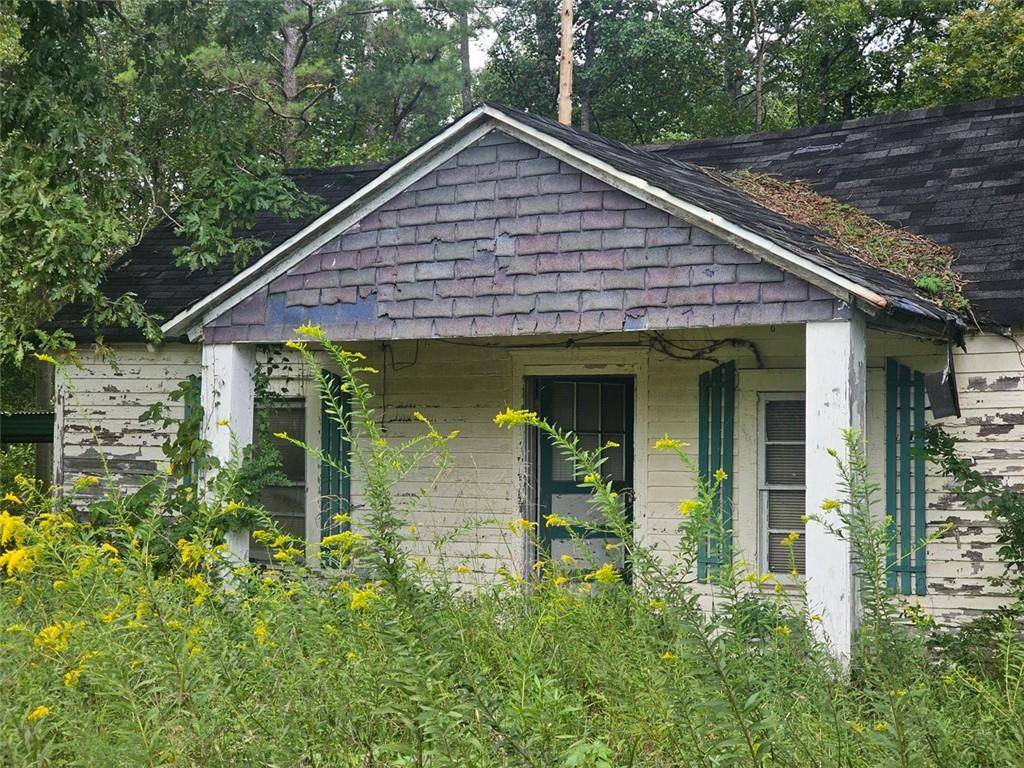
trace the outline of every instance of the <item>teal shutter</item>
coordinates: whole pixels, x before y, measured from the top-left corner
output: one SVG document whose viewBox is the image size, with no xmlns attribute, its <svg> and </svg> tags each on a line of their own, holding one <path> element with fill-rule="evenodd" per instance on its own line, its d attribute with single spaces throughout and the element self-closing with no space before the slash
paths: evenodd
<svg viewBox="0 0 1024 768">
<path fill-rule="evenodd" d="M 348 526 L 335 522 L 334 516 L 348 511 L 350 506 L 350 460 L 348 443 L 341 421 L 348 418 L 348 399 L 341 390 L 341 378 L 332 372 L 324 371 L 325 380 L 329 389 L 329 396 L 321 395 L 321 448 L 324 458 L 321 462 L 320 475 L 320 502 L 321 538 L 343 530 Z"/>
<path fill-rule="evenodd" d="M 925 459 L 922 453 L 925 421 L 925 394 L 924 375 L 889 358 L 886 365 L 886 513 L 891 519 L 887 558 L 889 589 L 904 595 L 926 595 L 926 554 L 923 547 L 913 552 L 915 546 L 927 536 L 925 470 Z"/>
<path fill-rule="evenodd" d="M 714 475 L 720 469 L 727 473 L 715 499 L 715 517 L 707 539 L 698 544 L 698 580 L 705 581 L 720 567 L 731 559 L 732 553 L 733 438 L 734 426 L 736 374 L 735 362 L 728 362 L 702 374 L 699 380 L 699 425 L 698 466 L 702 480 L 709 485 L 714 483 Z"/>
</svg>

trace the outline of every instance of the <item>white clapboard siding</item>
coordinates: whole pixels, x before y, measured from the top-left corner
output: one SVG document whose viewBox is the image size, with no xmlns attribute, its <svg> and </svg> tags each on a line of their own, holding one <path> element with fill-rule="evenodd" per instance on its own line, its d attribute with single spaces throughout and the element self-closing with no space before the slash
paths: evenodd
<svg viewBox="0 0 1024 768">
<path fill-rule="evenodd" d="M 524 541 L 507 526 L 521 514 L 527 487 L 520 430 L 501 430 L 492 423 L 495 412 L 522 404 L 524 375 L 547 373 L 597 374 L 630 369 L 637 375 L 637 423 L 635 516 L 638 535 L 667 558 L 678 543 L 679 502 L 694 495 L 693 477 L 673 454 L 654 450 L 653 442 L 663 434 L 689 442 L 694 458 L 698 441 L 697 396 L 699 375 L 721 361 L 736 360 L 738 383 L 734 448 L 734 518 L 736 555 L 761 568 L 757 483 L 759 393 L 804 391 L 804 327 L 782 325 L 721 331 L 707 330 L 669 333 L 668 339 L 692 347 L 730 335 L 754 342 L 762 362 L 745 346 L 722 346 L 707 360 L 681 360 L 650 349 L 635 334 L 619 334 L 614 342 L 636 341 L 636 347 L 547 348 L 503 348 L 500 343 L 392 342 L 386 352 L 381 344 L 353 344 L 380 373 L 367 375 L 376 393 L 372 406 L 389 439 L 400 440 L 422 434 L 424 427 L 412 414 L 420 410 L 442 434 L 458 429 L 447 468 L 439 475 L 432 463 L 423 466 L 394 488 L 402 506 L 415 500 L 407 521 L 414 527 L 414 553 L 435 562 L 469 563 L 474 571 L 467 582 L 488 581 L 502 568 L 515 572 L 524 567 Z M 199 372 L 200 348 L 171 343 L 152 350 L 143 345 L 117 345 L 115 364 L 81 352 L 82 367 L 68 370 L 59 439 L 64 448 L 60 465 L 66 485 L 82 474 L 101 474 L 100 450 L 107 456 L 114 481 L 135 488 L 162 464 L 163 432 L 138 422 L 143 411 L 165 398 L 187 375 Z M 942 422 L 980 469 L 1004 477 L 1008 483 L 1024 484 L 1024 366 L 1013 340 L 981 334 L 968 339 L 968 353 L 956 354 L 963 417 Z M 928 596 L 912 598 L 944 624 L 958 624 L 1004 603 L 1006 595 L 989 582 L 1003 571 L 997 552 L 998 526 L 949 493 L 948 480 L 929 466 L 927 481 L 929 531 L 953 522 L 953 529 L 927 548 Z M 875 480 L 884 485 L 885 361 L 889 355 L 920 371 L 939 371 L 944 363 L 944 346 L 871 330 L 868 339 L 868 452 Z M 310 390 L 312 373 L 294 350 L 278 349 L 256 357 L 271 373 L 271 389 L 290 398 L 303 398 Z M 351 484 L 357 529 L 365 509 L 365 483 L 357 467 Z M 428 498 L 417 498 L 424 487 L 432 488 Z M 709 592 L 703 598 L 709 606 L 717 597 Z M 307 434 L 307 440 L 315 446 L 319 435 Z M 558 336 L 537 340 L 549 346 Z M 878 515 L 885 514 L 880 493 Z M 180 417 L 180 402 L 171 411 Z"/>
</svg>

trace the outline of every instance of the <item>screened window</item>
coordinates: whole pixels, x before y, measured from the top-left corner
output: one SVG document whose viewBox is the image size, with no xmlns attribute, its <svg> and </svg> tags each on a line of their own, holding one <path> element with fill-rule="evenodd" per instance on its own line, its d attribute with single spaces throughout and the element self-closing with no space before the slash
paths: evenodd
<svg viewBox="0 0 1024 768">
<path fill-rule="evenodd" d="M 281 484 L 264 487 L 261 496 L 261 502 L 283 533 L 306 539 L 305 484 L 305 453 L 301 448 L 272 435 L 283 432 L 300 441 L 305 441 L 305 409 L 303 401 L 276 402 L 267 413 L 269 435 L 273 445 L 278 452 L 281 460 L 280 470 L 285 479 Z M 270 555 L 266 546 L 250 540 L 250 560 L 265 563 L 270 562 Z"/>
<path fill-rule="evenodd" d="M 805 510 L 805 401 L 801 394 L 773 394 L 761 396 L 760 473 L 759 491 L 762 519 L 765 524 L 765 547 L 768 571 L 787 574 L 794 569 L 802 575 L 805 571 L 805 525 L 802 520 Z M 790 550 L 784 541 L 794 532 L 800 535 Z"/>
</svg>

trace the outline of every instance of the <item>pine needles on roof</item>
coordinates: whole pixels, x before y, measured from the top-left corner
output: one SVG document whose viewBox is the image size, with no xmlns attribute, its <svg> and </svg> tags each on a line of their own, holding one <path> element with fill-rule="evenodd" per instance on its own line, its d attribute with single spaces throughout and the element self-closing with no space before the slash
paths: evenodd
<svg viewBox="0 0 1024 768">
<path fill-rule="evenodd" d="M 963 291 L 966 281 L 953 267 L 954 256 L 951 249 L 903 229 L 885 224 L 856 208 L 819 194 L 806 182 L 782 179 L 771 175 L 744 170 L 725 174 L 715 171 L 710 172 L 743 192 L 760 205 L 779 214 L 792 221 L 818 229 L 828 243 L 854 256 L 866 264 L 892 272 L 912 282 L 922 294 L 949 310 L 963 312 L 970 308 Z"/>
</svg>

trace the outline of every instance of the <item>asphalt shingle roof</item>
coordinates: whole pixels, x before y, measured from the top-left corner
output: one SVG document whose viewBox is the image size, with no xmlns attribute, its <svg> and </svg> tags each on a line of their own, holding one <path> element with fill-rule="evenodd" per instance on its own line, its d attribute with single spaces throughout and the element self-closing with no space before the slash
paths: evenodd
<svg viewBox="0 0 1024 768">
<path fill-rule="evenodd" d="M 235 274 L 232 263 L 222 263 L 212 271 L 203 270 L 192 272 L 175 264 L 174 249 L 184 243 L 184 239 L 174 234 L 172 223 L 165 222 L 152 230 L 108 270 L 103 286 L 105 295 L 116 297 L 128 292 L 134 293 L 149 313 L 168 319 L 230 280 Z M 381 173 L 386 166 L 378 164 L 357 166 L 346 166 L 324 169 L 293 169 L 285 172 L 301 191 L 319 196 L 328 207 L 335 206 Z M 254 260 L 286 240 L 309 222 L 302 220 L 289 220 L 267 214 L 260 214 L 252 228 L 238 231 L 239 237 L 254 237 L 268 244 Z M 79 338 L 90 338 L 92 334 L 81 327 L 82 308 L 76 304 L 61 310 L 49 326 L 67 329 Z M 106 341 L 135 340 L 141 338 L 139 332 L 132 328 L 106 328 L 100 330 Z"/>
<path fill-rule="evenodd" d="M 579 131 L 548 119 L 525 113 L 502 105 L 489 104 L 494 108 L 611 165 L 621 171 L 643 179 L 682 200 L 719 215 L 728 221 L 766 238 L 796 254 L 874 290 L 892 301 L 899 308 L 944 321 L 952 316 L 921 295 L 908 280 L 893 273 L 873 267 L 828 243 L 823 235 L 815 229 L 792 221 L 756 203 L 748 196 L 690 163 L 678 160 L 667 152 L 655 152 Z"/>
<path fill-rule="evenodd" d="M 921 110 L 785 131 L 639 148 L 571 129 L 550 120 L 494 104 L 493 108 L 691 203 L 718 214 L 894 300 L 895 305 L 933 311 L 904 278 L 867 265 L 823 241 L 819 233 L 754 204 L 743 194 L 700 170 L 697 164 L 727 170 L 746 168 L 809 181 L 817 192 L 851 204 L 878 218 L 953 247 L 959 270 L 972 282 L 966 291 L 980 320 L 1009 325 L 1024 324 L 1024 99 L 1019 98 Z M 182 243 L 167 222 L 153 230 L 109 270 L 103 289 L 110 297 L 133 291 L 149 312 L 168 319 L 227 282 L 233 275 L 232 264 L 223 264 L 212 272 L 190 272 L 174 264 L 173 249 Z M 320 196 L 329 208 L 341 202 L 384 170 L 382 165 L 313 170 L 301 169 L 287 172 L 301 190 Z M 260 238 L 272 250 L 307 223 L 265 215 L 240 235 Z M 52 324 L 82 335 L 79 306 L 64 308 Z M 110 341 L 139 338 L 136 330 L 115 328 L 102 331 Z"/>
<path fill-rule="evenodd" d="M 817 192 L 852 205 L 886 223 L 903 227 L 954 249 L 957 269 L 971 282 L 965 291 L 979 320 L 1004 325 L 1024 325 L 1024 96 L 884 115 L 791 130 L 647 147 L 662 156 L 725 170 L 750 169 L 809 182 Z"/>
</svg>

